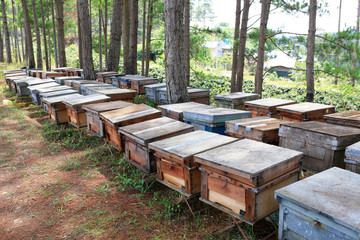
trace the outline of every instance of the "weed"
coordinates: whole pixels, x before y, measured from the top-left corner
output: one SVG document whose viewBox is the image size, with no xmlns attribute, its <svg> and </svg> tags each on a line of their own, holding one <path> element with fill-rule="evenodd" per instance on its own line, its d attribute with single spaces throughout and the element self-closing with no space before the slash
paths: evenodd
<svg viewBox="0 0 360 240">
<path fill-rule="evenodd" d="M 69 171 L 75 170 L 81 167 L 81 160 L 77 157 L 70 157 L 65 159 L 63 164 L 62 164 L 58 167 L 60 170 Z"/>
</svg>

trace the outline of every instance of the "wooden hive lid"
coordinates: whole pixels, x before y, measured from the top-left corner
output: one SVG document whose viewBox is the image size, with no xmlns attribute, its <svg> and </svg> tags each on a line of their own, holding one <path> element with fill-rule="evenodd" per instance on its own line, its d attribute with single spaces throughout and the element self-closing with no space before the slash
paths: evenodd
<svg viewBox="0 0 360 240">
<path fill-rule="evenodd" d="M 84 96 L 80 94 L 77 91 L 77 93 L 69 95 L 64 95 L 56 97 L 52 97 L 44 98 L 42 100 L 43 102 L 49 104 L 53 104 L 60 103 L 66 100 L 73 100 L 75 99 L 84 97 Z"/>
<path fill-rule="evenodd" d="M 341 112 L 325 115 L 324 114 L 324 119 L 329 120 L 341 120 L 351 122 L 360 122 L 360 111 L 352 110 L 348 110 L 350 111 Z"/>
<path fill-rule="evenodd" d="M 153 108 L 147 105 L 143 104 L 135 104 L 135 105 L 120 109 L 100 113 L 101 118 L 113 124 L 117 125 L 121 125 L 121 123 L 126 121 L 129 120 L 138 118 L 157 113 L 161 114 L 160 113 L 160 111 Z"/>
<path fill-rule="evenodd" d="M 34 79 L 27 81 L 27 85 L 30 86 L 41 84 L 51 83 L 55 83 L 55 80 L 51 79 L 43 79 L 37 78 L 35 79 Z"/>
<path fill-rule="evenodd" d="M 196 162 L 243 178 L 244 183 L 251 184 L 252 186 L 259 187 L 272 180 L 295 169 L 300 167 L 300 162 L 304 153 L 256 141 L 245 139 L 232 143 L 204 152 L 195 156 L 195 160 Z"/>
<path fill-rule="evenodd" d="M 353 161 L 357 163 L 357 165 L 360 164 L 360 142 L 357 142 L 353 144 L 347 147 L 346 146 L 345 154 L 345 158 Z"/>
<path fill-rule="evenodd" d="M 251 117 L 251 113 L 252 112 L 233 109 L 223 108 L 200 108 L 195 111 L 188 110 L 183 112 L 183 114 L 184 118 L 188 120 L 192 120 L 209 123 L 223 123 L 226 121 L 243 118 L 247 118 Z"/>
<path fill-rule="evenodd" d="M 135 96 L 136 92 L 135 90 L 127 89 L 120 89 L 115 87 L 113 88 L 107 88 L 95 91 L 98 93 L 105 94 L 103 95 L 112 94 L 134 94 Z"/>
<path fill-rule="evenodd" d="M 98 76 L 102 76 L 110 74 L 119 74 L 119 73 L 114 71 L 110 71 L 108 72 L 98 72 L 97 74 Z"/>
<path fill-rule="evenodd" d="M 28 81 L 31 80 L 37 80 L 37 78 L 33 77 L 24 77 L 22 78 L 21 78 L 14 80 L 15 83 Z"/>
<path fill-rule="evenodd" d="M 145 78 L 144 76 L 138 75 L 124 75 L 126 76 L 122 76 L 121 75 L 120 80 L 124 82 L 128 82 L 132 79 L 137 78 Z"/>
<path fill-rule="evenodd" d="M 151 143 L 149 144 L 149 148 L 155 151 L 158 151 L 166 155 L 170 155 L 176 157 L 174 159 L 182 162 L 186 159 L 193 158 L 194 155 L 217 147 L 237 141 L 238 139 L 201 130 L 196 131 L 192 132 L 169 138 Z"/>
<path fill-rule="evenodd" d="M 166 83 L 156 83 L 154 84 L 145 85 L 144 87 L 146 89 L 154 89 L 166 87 Z"/>
<path fill-rule="evenodd" d="M 219 95 L 215 95 L 214 98 L 216 100 L 220 100 L 225 101 L 232 102 L 240 104 L 244 103 L 245 101 L 252 100 L 259 98 L 259 95 L 254 93 L 236 92 L 232 93 Z"/>
<path fill-rule="evenodd" d="M 64 104 L 74 107 L 77 106 L 81 106 L 87 104 L 88 104 L 99 101 L 106 100 L 110 100 L 110 97 L 100 94 L 95 94 L 91 95 L 84 96 L 81 98 L 79 98 L 71 100 L 63 100 Z"/>
<path fill-rule="evenodd" d="M 40 93 L 40 96 L 43 98 L 50 98 L 58 96 L 73 94 L 78 94 L 78 91 L 71 89 L 64 89 L 66 90 L 52 92 L 44 93 Z"/>
<path fill-rule="evenodd" d="M 84 104 L 82 108 L 87 111 L 91 112 L 95 114 L 98 114 L 102 112 L 110 111 L 127 107 L 135 105 L 135 104 L 123 101 L 109 101 L 111 102 L 98 103 L 85 105 Z"/>
<path fill-rule="evenodd" d="M 248 106 L 258 107 L 269 108 L 273 108 L 286 105 L 295 104 L 296 102 L 297 101 L 283 99 L 269 98 L 263 98 L 265 99 L 261 99 L 250 101 L 245 102 L 245 105 Z"/>
<path fill-rule="evenodd" d="M 40 84 L 29 86 L 28 85 L 28 89 L 31 90 L 29 91 L 36 90 L 44 88 L 49 88 L 54 87 L 61 86 L 61 85 L 55 82 L 50 82 L 48 83 Z"/>
<path fill-rule="evenodd" d="M 304 113 L 306 113 L 314 111 L 318 111 L 330 109 L 334 109 L 336 107 L 329 105 L 325 105 L 323 104 L 306 102 L 306 103 L 293 104 L 279 107 L 275 108 L 278 110 L 289 112 Z"/>
<path fill-rule="evenodd" d="M 81 80 L 82 78 L 78 76 L 63 76 L 59 77 L 55 77 L 55 80 Z"/>
<path fill-rule="evenodd" d="M 43 88 L 37 90 L 40 92 L 50 92 L 57 91 L 70 90 L 74 90 L 70 87 L 68 86 L 58 85 L 60 86 L 55 86 L 47 88 Z"/>
<path fill-rule="evenodd" d="M 129 78 L 130 82 L 139 82 L 137 83 L 142 82 L 149 82 L 158 81 L 158 79 L 151 77 L 140 77 L 142 78 L 136 77 L 134 77 L 130 79 Z"/>
<path fill-rule="evenodd" d="M 158 109 L 162 109 L 167 111 L 168 112 L 172 111 L 173 112 L 182 113 L 183 111 L 192 110 L 195 108 L 214 108 L 214 107 L 207 105 L 199 103 L 193 102 L 187 102 L 183 103 L 178 103 L 174 104 L 162 105 L 158 106 Z"/>
<path fill-rule="evenodd" d="M 278 200 L 285 199 L 293 203 L 317 214 L 319 214 L 331 219 L 332 221 L 350 229 L 360 234 L 360 219 L 359 215 L 360 211 L 360 175 L 352 172 L 335 167 L 324 171 L 282 188 L 275 191 L 275 198 Z"/>
<path fill-rule="evenodd" d="M 17 80 L 29 78 L 25 75 L 23 75 L 21 76 L 7 77 L 8 80 Z"/>
<path fill-rule="evenodd" d="M 72 83 L 75 84 L 80 84 L 78 85 L 83 84 L 93 84 L 97 82 L 96 80 L 86 80 L 80 79 L 78 80 L 72 80 Z"/>
<path fill-rule="evenodd" d="M 193 126 L 170 118 L 164 117 L 154 119 L 134 124 L 122 127 L 119 128 L 119 132 L 131 138 L 141 144 L 147 147 L 148 143 L 155 141 L 157 139 L 161 139 L 167 136 L 173 135 L 177 133 L 185 132 L 189 132 L 193 130 Z"/>
<path fill-rule="evenodd" d="M 20 73 L 6 74 L 5 75 L 6 78 L 11 77 L 22 76 L 26 76 L 26 73 L 22 72 L 18 72 Z"/>
<path fill-rule="evenodd" d="M 240 128 L 245 128 L 246 131 L 250 131 L 254 129 L 262 131 L 268 131 L 272 130 L 279 129 L 281 123 L 285 123 L 286 121 L 274 118 L 264 117 L 256 117 L 252 118 L 249 118 L 239 119 L 228 121 L 225 123 L 228 125 L 232 125 L 236 131 Z"/>
</svg>

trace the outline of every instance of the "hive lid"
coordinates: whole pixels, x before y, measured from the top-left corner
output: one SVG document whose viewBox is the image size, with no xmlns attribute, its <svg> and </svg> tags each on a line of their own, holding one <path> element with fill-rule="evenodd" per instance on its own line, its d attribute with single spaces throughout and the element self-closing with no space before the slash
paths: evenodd
<svg viewBox="0 0 360 240">
<path fill-rule="evenodd" d="M 29 86 L 41 84 L 50 83 L 55 83 L 55 80 L 51 79 L 43 79 L 37 78 L 35 79 L 34 79 L 27 81 L 27 85 Z"/>
<path fill-rule="evenodd" d="M 352 172 L 335 167 L 314 175 L 275 191 L 275 198 L 280 202 L 285 199 L 310 211 L 324 216 L 341 225 L 360 233 L 360 219 L 359 215 L 360 211 L 360 175 Z"/>
<path fill-rule="evenodd" d="M 336 108 L 334 106 L 321 104 L 315 103 L 306 102 L 306 103 L 293 104 L 279 107 L 275 108 L 278 110 L 280 110 L 288 112 L 307 113 L 307 112 L 323 110 L 332 109 Z"/>
<path fill-rule="evenodd" d="M 281 123 L 287 122 L 279 119 L 266 117 L 255 117 L 253 118 L 249 118 L 239 119 L 228 121 L 226 123 L 228 129 L 228 126 L 232 126 L 233 130 L 245 129 L 246 131 L 250 131 L 254 129 L 256 130 L 267 131 L 278 129 L 279 129 Z"/>
<path fill-rule="evenodd" d="M 164 117 L 154 119 L 134 124 L 122 127 L 119 128 L 119 132 L 131 138 L 141 144 L 147 146 L 149 142 L 155 141 L 171 135 L 189 132 L 193 130 L 193 126 L 170 118 Z"/>
<path fill-rule="evenodd" d="M 239 92 L 236 92 L 232 93 L 219 95 L 215 95 L 213 99 L 218 100 L 227 101 L 239 104 L 243 103 L 248 100 L 251 100 L 256 99 L 260 96 L 258 94 L 252 93 Z"/>
<path fill-rule="evenodd" d="M 111 71 L 107 72 L 99 72 L 98 71 L 97 76 L 102 76 L 112 74 L 117 74 L 121 75 L 117 72 Z"/>
<path fill-rule="evenodd" d="M 181 161 L 188 158 L 192 158 L 196 154 L 233 142 L 237 141 L 238 139 L 205 131 L 198 130 L 193 132 L 192 132 L 169 138 L 151 143 L 149 144 L 149 148 L 153 150 L 161 152 L 165 154 L 177 157 L 178 160 Z"/>
<path fill-rule="evenodd" d="M 110 97 L 100 94 L 95 94 L 91 95 L 83 96 L 82 98 L 78 98 L 73 100 L 66 100 L 62 101 L 67 105 L 72 106 L 80 106 L 86 104 L 88 104 L 94 102 L 105 100 L 109 100 L 110 98 Z"/>
<path fill-rule="evenodd" d="M 64 86 L 60 85 L 59 86 L 55 86 L 47 88 L 42 88 L 38 89 L 38 92 L 41 93 L 52 92 L 59 91 L 70 90 L 74 90 L 70 87 L 68 86 Z"/>
<path fill-rule="evenodd" d="M 42 102 L 48 103 L 46 104 L 50 104 L 61 103 L 62 101 L 69 100 L 73 100 L 75 99 L 84 97 L 85 96 L 81 95 L 77 92 L 78 93 L 68 95 L 64 95 L 56 97 L 50 97 L 44 98 L 43 97 Z"/>
<path fill-rule="evenodd" d="M 335 120 L 341 122 L 345 121 L 348 122 L 360 122 L 360 111 L 352 110 L 348 110 L 350 111 L 341 112 L 325 115 L 324 114 L 324 119 L 329 120 Z"/>
<path fill-rule="evenodd" d="M 55 77 L 55 81 L 58 80 L 81 80 L 82 78 L 78 76 L 62 76 L 60 77 Z"/>
<path fill-rule="evenodd" d="M 96 80 L 72 80 L 72 83 L 75 84 L 93 84 L 97 82 Z"/>
<path fill-rule="evenodd" d="M 210 123 L 223 123 L 226 121 L 243 118 L 247 118 L 251 117 L 251 113 L 252 112 L 233 109 L 221 108 L 208 108 L 204 109 L 196 109 L 196 111 L 194 111 L 188 110 L 183 112 L 184 119 Z"/>
<path fill-rule="evenodd" d="M 345 151 L 345 158 L 352 161 L 358 165 L 360 164 L 360 142 L 357 142 L 347 147 Z"/>
<path fill-rule="evenodd" d="M 147 89 L 154 89 L 166 87 L 166 83 L 155 83 L 157 84 L 153 84 L 145 85 L 144 88 Z"/>
<path fill-rule="evenodd" d="M 192 110 L 195 108 L 214 108 L 214 107 L 207 105 L 199 103 L 193 102 L 187 102 L 185 103 L 178 103 L 174 104 L 162 105 L 158 106 L 158 109 L 165 110 L 168 114 L 171 110 L 171 112 L 182 113 L 183 111 Z"/>
<path fill-rule="evenodd" d="M 111 88 L 106 88 L 104 89 L 94 90 L 98 93 L 106 95 L 115 94 L 136 94 L 136 91 L 135 90 L 127 89 Z"/>
<path fill-rule="evenodd" d="M 201 164 L 229 173 L 242 177 L 244 183 L 257 187 L 259 187 L 272 180 L 295 169 L 300 167 L 300 163 L 303 153 L 296 151 L 247 139 L 245 139 L 199 154 L 195 155 L 195 161 Z"/>
<path fill-rule="evenodd" d="M 109 101 L 111 102 L 98 103 L 85 105 L 84 104 L 82 108 L 87 111 L 97 114 L 102 112 L 111 111 L 117 109 L 121 109 L 127 107 L 135 105 L 132 103 L 127 102 L 123 101 Z"/>
<path fill-rule="evenodd" d="M 258 107 L 269 108 L 273 108 L 288 105 L 297 103 L 295 102 L 297 101 L 281 99 L 271 98 L 263 98 L 265 99 L 261 99 L 250 101 L 245 102 L 245 105 L 248 106 Z"/>
<path fill-rule="evenodd" d="M 48 98 L 55 97 L 64 95 L 75 94 L 79 92 L 77 91 L 72 89 L 68 89 L 66 90 L 59 91 L 44 93 L 40 93 L 40 95 L 42 98 L 46 98 L 50 97 Z"/>
<path fill-rule="evenodd" d="M 53 87 L 62 86 L 60 85 L 55 82 L 51 82 L 49 83 L 40 84 L 29 86 L 28 87 L 29 91 L 36 90 L 44 88 L 49 88 Z"/>
</svg>

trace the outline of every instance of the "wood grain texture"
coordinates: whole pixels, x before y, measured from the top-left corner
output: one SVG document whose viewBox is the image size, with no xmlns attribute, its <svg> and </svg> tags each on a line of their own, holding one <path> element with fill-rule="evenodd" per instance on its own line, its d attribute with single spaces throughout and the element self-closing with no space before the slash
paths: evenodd
<svg viewBox="0 0 360 240">
<path fill-rule="evenodd" d="M 196 109 L 196 111 L 189 110 L 183 112 L 183 116 L 188 120 L 193 120 L 201 122 L 212 123 L 225 123 L 225 121 L 244 118 L 248 118 L 251 116 L 251 112 L 233 109 L 221 108 L 208 108 L 204 109 Z"/>
<path fill-rule="evenodd" d="M 135 105 L 132 103 L 127 102 L 119 100 L 120 101 L 112 101 L 103 103 L 99 103 L 84 105 L 83 108 L 86 111 L 91 112 L 95 114 L 99 114 L 102 112 L 110 111 L 118 109 L 121 109 L 127 107 Z"/>
<path fill-rule="evenodd" d="M 234 92 L 234 93 L 218 95 L 215 95 L 214 98 L 215 102 L 219 101 L 222 102 L 230 102 L 236 105 L 244 105 L 244 103 L 251 100 L 255 100 L 259 98 L 259 94 L 240 92 Z"/>
<path fill-rule="evenodd" d="M 357 127 L 359 128 L 360 126 L 360 111 L 352 110 L 349 111 L 341 112 L 325 115 L 324 116 L 325 121 L 328 123 L 346 126 Z"/>
</svg>

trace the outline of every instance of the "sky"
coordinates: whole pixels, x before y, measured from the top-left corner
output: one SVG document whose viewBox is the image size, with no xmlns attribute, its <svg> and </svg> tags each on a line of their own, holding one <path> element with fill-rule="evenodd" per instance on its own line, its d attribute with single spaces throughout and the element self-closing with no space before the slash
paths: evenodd
<svg viewBox="0 0 360 240">
<path fill-rule="evenodd" d="M 297 13 L 296 16 L 283 13 L 279 10 L 271 13 L 269 17 L 268 27 L 272 29 L 281 29 L 284 31 L 300 33 L 307 33 L 308 29 L 308 15 Z M 327 0 L 328 4 L 327 8 L 329 12 L 321 16 L 317 14 L 317 32 L 337 32 L 339 11 L 339 0 Z M 221 22 L 226 22 L 230 24 L 230 26 L 234 27 L 235 18 L 236 0 L 213 0 L 213 10 L 216 17 L 212 24 L 215 25 Z M 356 25 L 357 8 L 358 0 L 343 0 L 342 3 L 341 29 L 347 27 Z M 261 7 L 258 0 L 250 9 L 250 20 L 249 24 L 259 17 Z"/>
</svg>

